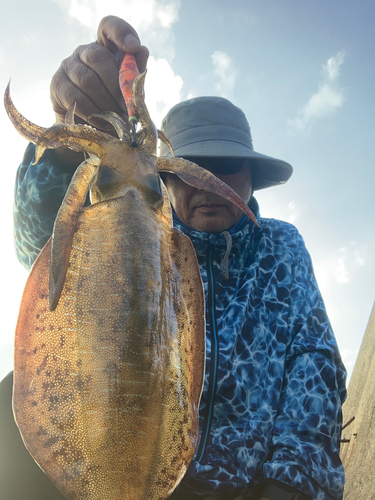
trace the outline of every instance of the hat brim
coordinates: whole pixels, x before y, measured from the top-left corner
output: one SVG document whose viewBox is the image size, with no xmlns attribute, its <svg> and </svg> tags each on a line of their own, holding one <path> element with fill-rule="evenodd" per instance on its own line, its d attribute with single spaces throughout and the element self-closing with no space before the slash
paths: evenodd
<svg viewBox="0 0 375 500">
<path fill-rule="evenodd" d="M 218 140 L 212 141 L 204 141 L 196 142 L 174 149 L 175 157 L 181 157 L 192 161 L 196 158 L 200 157 L 215 158 L 243 158 L 249 161 L 252 173 L 253 189 L 258 190 L 282 184 L 288 181 L 293 172 L 292 166 L 287 162 L 258 153 L 242 144 L 231 141 Z M 168 151 L 166 156 L 172 157 L 172 153 Z"/>
</svg>

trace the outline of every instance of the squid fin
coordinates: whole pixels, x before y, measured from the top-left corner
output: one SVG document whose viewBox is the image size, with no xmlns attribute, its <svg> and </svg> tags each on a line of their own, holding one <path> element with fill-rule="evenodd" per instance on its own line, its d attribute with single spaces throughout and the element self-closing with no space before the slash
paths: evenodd
<svg viewBox="0 0 375 500">
<path fill-rule="evenodd" d="M 49 298 L 50 310 L 53 311 L 57 306 L 63 287 L 68 267 L 73 237 L 76 230 L 77 223 L 83 207 L 91 184 L 97 170 L 99 160 L 96 158 L 89 158 L 80 165 L 76 171 L 72 179 L 60 208 L 55 222 L 52 239 L 51 257 L 49 287 Z"/>
<path fill-rule="evenodd" d="M 192 242 L 187 236 L 174 227 L 171 234 L 172 242 L 171 255 L 179 273 L 181 280 L 179 286 L 181 290 L 184 300 L 189 319 L 189 324 L 181 325 L 183 333 L 182 338 L 182 342 L 186 343 L 184 351 L 188 357 L 188 387 L 189 395 L 188 400 L 192 406 L 191 411 L 196 413 L 196 416 L 192 418 L 196 425 L 196 431 L 198 435 L 198 410 L 203 384 L 205 368 L 205 315 L 203 286 L 196 254 Z"/>
<path fill-rule="evenodd" d="M 158 172 L 166 172 L 175 174 L 182 180 L 191 186 L 195 188 L 216 194 L 226 199 L 231 202 L 239 208 L 259 227 L 259 225 L 253 213 L 250 209 L 238 194 L 226 184 L 209 171 L 200 167 L 194 163 L 184 159 L 178 158 L 173 158 L 159 157 L 157 160 L 157 168 Z"/>
</svg>

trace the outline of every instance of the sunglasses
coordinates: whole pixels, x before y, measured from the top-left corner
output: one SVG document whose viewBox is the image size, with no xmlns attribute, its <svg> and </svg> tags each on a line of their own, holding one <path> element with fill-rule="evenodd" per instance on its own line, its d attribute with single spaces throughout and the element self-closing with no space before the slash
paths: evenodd
<svg viewBox="0 0 375 500">
<path fill-rule="evenodd" d="M 209 171 L 215 175 L 230 175 L 238 173 L 243 167 L 247 163 L 247 159 L 229 158 L 220 158 L 195 157 L 191 158 L 185 158 L 195 163 L 201 167 Z"/>
</svg>

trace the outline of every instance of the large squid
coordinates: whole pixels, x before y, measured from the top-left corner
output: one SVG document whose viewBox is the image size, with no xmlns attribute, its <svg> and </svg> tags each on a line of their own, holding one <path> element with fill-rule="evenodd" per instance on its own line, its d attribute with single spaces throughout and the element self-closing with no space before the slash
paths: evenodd
<svg viewBox="0 0 375 500">
<path fill-rule="evenodd" d="M 66 147 L 87 153 L 88 157 L 76 170 L 56 219 L 52 236 L 39 255 L 32 269 L 24 291 L 16 330 L 13 404 L 16 421 L 27 448 L 35 460 L 68 500 L 154 500 L 168 497 L 181 480 L 194 454 L 198 439 L 198 410 L 204 376 L 205 354 L 205 307 L 201 278 L 194 249 L 189 239 L 172 226 L 171 209 L 167 192 L 159 176 L 160 171 L 173 173 L 192 186 L 219 194 L 233 202 L 252 218 L 252 213 L 238 195 L 211 173 L 184 159 L 156 158 L 157 134 L 143 100 L 144 72 L 134 80 L 131 104 L 141 129 L 135 132 L 114 112 L 98 115 L 112 124 L 118 134 L 117 138 L 88 126 L 74 124 L 74 110 L 67 112 L 67 124 L 43 128 L 28 121 L 15 109 L 7 89 L 5 95 L 6 110 L 17 130 L 26 138 L 36 144 L 36 162 L 47 148 Z M 88 207 L 83 207 L 88 194 L 92 204 Z"/>
</svg>

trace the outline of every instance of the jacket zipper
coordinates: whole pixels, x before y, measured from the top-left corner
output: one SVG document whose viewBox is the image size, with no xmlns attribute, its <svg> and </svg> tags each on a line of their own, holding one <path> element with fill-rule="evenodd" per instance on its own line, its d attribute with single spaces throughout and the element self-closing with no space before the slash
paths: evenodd
<svg viewBox="0 0 375 500">
<path fill-rule="evenodd" d="M 213 413 L 217 382 L 218 363 L 219 351 L 219 346 L 217 328 L 215 313 L 215 296 L 213 272 L 213 248 L 210 246 L 208 250 L 207 257 L 208 294 L 208 313 L 210 325 L 211 351 L 211 359 L 209 381 L 206 410 L 205 414 L 203 427 L 197 457 L 198 463 L 202 460 L 210 433 Z"/>
</svg>

